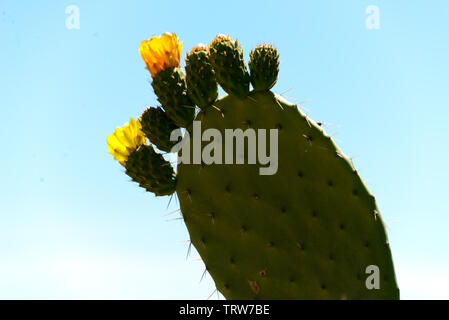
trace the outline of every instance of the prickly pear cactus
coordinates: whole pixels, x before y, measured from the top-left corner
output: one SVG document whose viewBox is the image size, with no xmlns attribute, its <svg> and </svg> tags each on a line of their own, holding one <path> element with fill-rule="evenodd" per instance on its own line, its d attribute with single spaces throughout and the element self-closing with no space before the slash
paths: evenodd
<svg viewBox="0 0 449 320">
<path fill-rule="evenodd" d="M 351 162 L 317 123 L 309 118 L 295 105 L 270 91 L 277 79 L 279 59 L 276 49 L 269 45 L 261 45 L 251 52 L 248 73 L 239 44 L 226 35 L 218 35 L 209 47 L 201 45 L 187 55 L 187 74 L 185 78 L 179 66 L 181 48 L 176 35 L 167 33 L 142 42 L 140 52 L 157 86 L 158 74 L 172 75 L 168 83 L 177 83 L 170 96 L 168 87 L 159 86 L 171 105 L 162 105 L 166 113 L 145 111 L 139 120 L 118 129 L 108 138 L 109 150 L 125 167 L 128 174 L 143 187 L 157 195 L 177 194 L 182 214 L 193 244 L 203 260 L 219 291 L 228 299 L 399 299 L 399 294 L 390 249 L 384 225 L 374 198 L 365 185 Z M 170 164 L 142 137 L 147 131 L 149 140 L 165 151 L 176 142 L 171 141 L 168 128 L 175 129 L 178 125 L 186 128 L 183 142 L 177 144 L 182 162 L 178 164 L 176 176 Z M 251 153 L 257 132 L 257 148 L 262 146 L 261 141 L 270 141 L 262 154 L 275 153 L 275 167 L 259 154 L 259 163 L 254 163 Z M 233 145 L 227 150 L 229 132 L 242 132 L 245 140 L 243 152 Z M 217 100 L 217 82 L 229 94 Z M 201 108 L 194 118 L 190 115 L 192 101 Z M 213 149 L 209 147 L 211 139 L 220 140 Z M 272 132 L 275 140 L 267 139 Z M 206 140 L 202 135 L 211 132 Z M 248 90 L 250 81 L 254 90 Z M 186 155 L 192 155 L 189 162 Z"/>
</svg>

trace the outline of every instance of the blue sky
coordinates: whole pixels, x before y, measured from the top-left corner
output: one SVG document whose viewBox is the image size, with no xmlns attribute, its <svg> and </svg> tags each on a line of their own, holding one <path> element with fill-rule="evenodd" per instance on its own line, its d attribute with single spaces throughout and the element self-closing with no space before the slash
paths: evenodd
<svg viewBox="0 0 449 320">
<path fill-rule="evenodd" d="M 139 41 L 166 31 L 176 32 L 184 43 L 184 53 L 199 42 L 208 43 L 218 33 L 227 33 L 240 40 L 247 58 L 250 49 L 263 42 L 273 43 L 281 54 L 279 81 L 273 90 L 279 93 L 291 88 L 286 94 L 291 101 L 310 100 L 304 106 L 313 120 L 333 124 L 326 127 L 346 154 L 351 156 L 368 186 L 376 196 L 389 233 L 402 298 L 449 298 L 449 249 L 449 204 L 447 200 L 449 119 L 449 4 L 446 0 L 422 1 L 347 0 L 343 1 L 228 1 L 219 5 L 201 1 L 130 1 L 126 5 L 120 1 L 24 1 L 0 0 L 0 109 L 2 149 L 0 165 L 0 298 L 55 299 L 95 298 L 152 299 L 205 299 L 215 289 L 209 276 L 200 283 L 204 267 L 195 252 L 186 260 L 188 234 L 184 225 L 162 215 L 178 208 L 175 201 L 167 209 L 168 197 L 156 198 L 129 181 L 122 168 L 107 152 L 106 136 L 150 105 L 157 105 L 150 84 L 150 77 L 138 52 Z M 74 4 L 80 9 L 80 28 L 68 30 L 66 8 Z M 380 29 L 367 29 L 368 5 L 378 6 Z"/>
</svg>

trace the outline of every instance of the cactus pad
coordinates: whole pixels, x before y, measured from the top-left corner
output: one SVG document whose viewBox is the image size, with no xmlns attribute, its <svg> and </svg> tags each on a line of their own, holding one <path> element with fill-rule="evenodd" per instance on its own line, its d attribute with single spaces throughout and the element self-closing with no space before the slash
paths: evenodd
<svg viewBox="0 0 449 320">
<path fill-rule="evenodd" d="M 218 35 L 214 40 L 210 46 L 210 60 L 215 71 L 217 80 L 225 92 L 240 97 L 244 97 L 248 94 L 249 88 L 249 76 L 243 57 L 243 53 L 238 42 L 233 40 L 228 36 L 222 35 Z"/>
<path fill-rule="evenodd" d="M 157 153 L 152 146 L 146 145 L 141 145 L 131 153 L 126 163 L 126 174 L 131 177 L 133 181 L 139 183 L 139 185 L 147 190 L 147 191 L 152 192 L 158 196 L 169 195 L 175 191 L 176 181 L 176 177 L 173 169 L 170 163 L 163 158 L 161 154 Z"/>
<path fill-rule="evenodd" d="M 196 118 L 201 119 L 202 129 L 215 128 L 224 133 L 224 128 L 250 128 L 279 129 L 279 171 L 273 175 L 259 175 L 258 165 L 182 164 L 178 165 L 178 178 L 177 191 L 183 215 L 193 244 L 200 254 L 219 291 L 228 299 L 394 299 L 399 297 L 389 246 L 383 223 L 373 198 L 350 161 L 316 123 L 305 116 L 296 106 L 269 92 L 251 93 L 246 100 L 228 96 L 215 103 L 224 113 L 211 109 L 201 111 Z M 380 290 L 368 290 L 365 285 L 366 269 L 370 264 L 380 267 Z"/>
<path fill-rule="evenodd" d="M 248 64 L 250 72 L 251 83 L 255 91 L 264 91 L 268 90 L 272 88 L 276 82 L 279 71 L 279 56 L 276 49 L 270 45 L 264 44 L 265 45 L 260 45 L 250 52 L 250 60 Z"/>
<path fill-rule="evenodd" d="M 154 91 L 168 116 L 174 123 L 180 127 L 185 127 L 193 120 L 195 112 L 193 104 L 187 95 L 187 91 L 185 79 L 185 74 L 183 70 L 179 68 L 170 68 L 157 74 L 154 78 L 152 84 Z"/>
<path fill-rule="evenodd" d="M 148 108 L 142 113 L 141 120 L 142 130 L 148 139 L 159 149 L 163 151 L 170 152 L 172 147 L 178 142 L 176 141 L 170 141 L 170 135 L 172 131 L 178 128 L 173 122 L 165 113 L 160 107 L 155 108 Z"/>
<path fill-rule="evenodd" d="M 215 78 L 215 74 L 209 60 L 209 55 L 207 47 L 199 45 L 192 50 L 187 56 L 186 61 L 186 71 L 187 75 L 186 80 L 188 93 L 191 99 L 198 107 L 203 108 L 210 106 L 218 97 L 218 87 Z"/>
</svg>

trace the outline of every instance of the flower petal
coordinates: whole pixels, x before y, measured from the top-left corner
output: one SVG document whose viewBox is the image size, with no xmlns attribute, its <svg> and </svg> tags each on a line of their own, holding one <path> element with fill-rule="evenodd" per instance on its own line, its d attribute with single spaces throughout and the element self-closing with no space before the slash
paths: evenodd
<svg viewBox="0 0 449 320">
<path fill-rule="evenodd" d="M 139 145 L 146 144 L 146 139 L 144 134 L 141 129 L 140 121 L 137 121 L 132 118 L 131 117 L 130 121 L 121 128 L 116 128 L 114 132 L 107 137 L 108 150 L 114 157 L 114 159 L 118 160 L 124 166 L 129 156 Z"/>
<path fill-rule="evenodd" d="M 180 43 L 175 33 L 166 33 L 159 36 L 152 36 L 149 40 L 145 40 L 141 42 L 139 49 L 140 54 L 152 76 L 155 77 L 160 72 L 170 68 L 179 67 L 182 48 L 182 43 Z"/>
</svg>

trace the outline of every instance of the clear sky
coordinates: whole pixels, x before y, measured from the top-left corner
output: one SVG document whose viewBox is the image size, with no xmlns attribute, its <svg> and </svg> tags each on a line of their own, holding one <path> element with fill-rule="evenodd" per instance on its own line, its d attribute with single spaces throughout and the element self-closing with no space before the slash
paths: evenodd
<svg viewBox="0 0 449 320">
<path fill-rule="evenodd" d="M 172 299 L 205 299 L 215 289 L 209 276 L 200 282 L 204 267 L 194 251 L 186 260 L 188 234 L 180 220 L 166 221 L 177 216 L 162 216 L 178 207 L 174 200 L 167 209 L 169 197 L 157 198 L 130 182 L 123 169 L 107 152 L 106 135 L 157 101 L 150 85 L 150 77 L 138 52 L 139 41 L 166 31 L 176 32 L 184 44 L 184 53 L 199 42 L 208 43 L 218 33 L 227 33 L 241 42 L 246 56 L 258 43 L 271 42 L 278 48 L 281 58 L 279 81 L 273 90 L 279 93 L 291 88 L 286 94 L 291 101 L 310 100 L 304 106 L 313 120 L 331 124 L 326 127 L 346 154 L 351 156 L 375 196 L 387 226 L 402 298 L 449 298 L 449 203 L 448 199 L 449 79 L 449 2 L 445 0 L 419 1 L 395 0 L 228 1 L 218 4 L 208 1 L 28 1 L 0 0 L 0 135 L 2 143 L 0 165 L 0 298 L 70 299 L 75 298 Z M 79 7 L 79 29 L 68 29 L 66 9 L 70 4 Z M 367 7 L 375 5 L 379 13 L 378 24 L 369 19 L 367 28 Z"/>
</svg>

